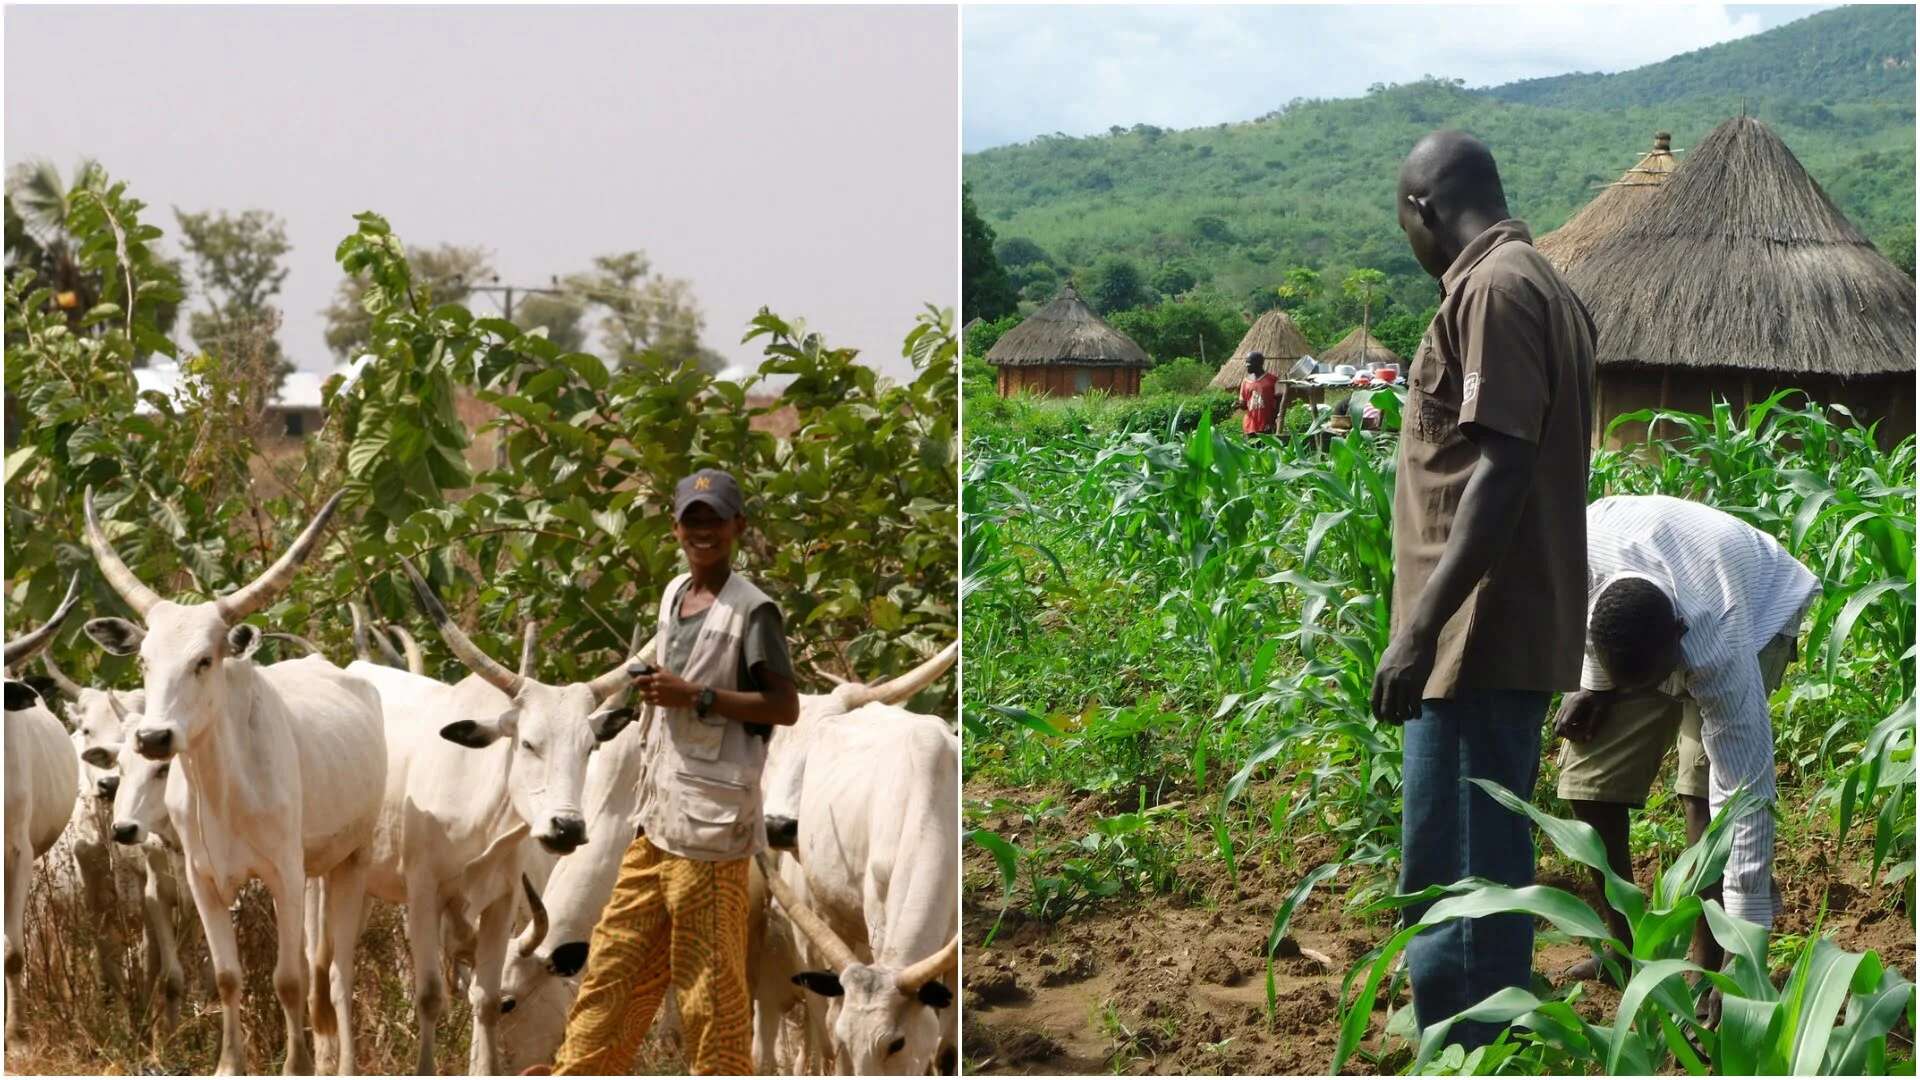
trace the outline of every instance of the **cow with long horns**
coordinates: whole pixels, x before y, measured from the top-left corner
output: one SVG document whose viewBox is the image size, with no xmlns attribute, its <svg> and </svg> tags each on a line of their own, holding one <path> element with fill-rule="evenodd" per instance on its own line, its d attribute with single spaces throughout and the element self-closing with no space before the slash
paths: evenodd
<svg viewBox="0 0 1920 1080">
<path fill-rule="evenodd" d="M 402 562 L 420 602 L 451 651 L 473 673 L 455 685 L 363 660 L 348 667 L 380 689 L 388 739 L 388 785 L 374 849 L 371 895 L 406 905 L 418 1034 L 416 1072 L 434 1072 L 434 1027 L 446 1003 L 439 956 L 445 919 L 475 924 L 474 973 L 467 990 L 474 1021 L 469 1066 L 475 1076 L 498 1072 L 497 1026 L 502 1010 L 500 980 L 510 940 L 512 918 L 524 875 L 542 852 L 525 850 L 529 838 L 550 856 L 566 856 L 592 836 L 581 799 L 590 756 L 602 742 L 619 734 L 633 714 L 623 703 L 629 681 L 623 664 L 589 681 L 554 686 L 537 680 L 537 628 L 527 626 L 517 673 L 494 661 L 457 626 L 410 562 Z"/>
<path fill-rule="evenodd" d="M 45 648 L 77 603 L 78 579 L 75 575 L 59 608 L 45 624 L 4 645 L 4 663 L 8 676 L 5 682 L 4 807 L 5 870 L 4 963 L 6 982 L 6 1032 L 10 1041 L 19 1034 L 17 1002 L 24 965 L 24 936 L 25 909 L 34 860 L 54 847 L 73 812 L 80 770 L 66 729 L 29 686 L 12 678 L 14 670 Z"/>
<path fill-rule="evenodd" d="M 950 1072 L 953 1062 L 952 988 L 942 979 L 958 965 L 958 743 L 943 721 L 877 702 L 825 720 L 810 735 L 800 793 L 798 855 L 762 865 L 772 894 L 821 969 L 796 974 L 793 981 L 830 1002 L 822 1035 L 834 1054 L 834 1071 L 862 1075 L 914 1075 L 936 1066 Z"/>
<path fill-rule="evenodd" d="M 370 849 L 383 791 L 386 762 L 379 697 L 372 687 L 316 655 L 259 668 L 249 658 L 261 641 L 261 630 L 243 621 L 282 594 L 315 546 L 343 496 L 333 495 L 281 557 L 254 581 L 209 603 L 181 604 L 167 600 L 139 580 L 119 557 L 99 524 L 90 488 L 85 499 L 87 542 L 103 575 L 142 622 L 100 617 L 86 624 L 87 634 L 115 655 L 139 655 L 146 707 L 127 744 L 145 759 L 175 762 L 165 792 L 168 813 L 180 831 L 190 891 L 207 937 L 223 1012 L 218 1074 L 238 1073 L 248 1065 L 241 1011 L 242 970 L 230 908 L 245 881 L 259 878 L 274 902 L 278 947 L 273 981 L 286 1024 L 286 1072 L 312 1071 L 304 1010 L 311 1008 L 316 1035 L 338 1040 L 338 1069 L 353 1072 L 352 971 Z M 315 934 L 313 999 L 309 1007 L 305 887 L 308 876 L 323 879 L 325 931 Z"/>
</svg>

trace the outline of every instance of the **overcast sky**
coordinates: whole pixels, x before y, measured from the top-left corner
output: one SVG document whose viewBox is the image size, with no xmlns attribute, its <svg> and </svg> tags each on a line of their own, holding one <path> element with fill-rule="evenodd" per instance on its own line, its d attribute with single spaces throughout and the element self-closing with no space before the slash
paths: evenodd
<svg viewBox="0 0 1920 1080">
<path fill-rule="evenodd" d="M 1080 136 L 1138 123 L 1183 128 L 1254 119 L 1297 97 L 1355 97 L 1375 82 L 1408 82 L 1429 74 L 1464 80 L 1475 87 L 1577 71 L 1620 71 L 1764 30 L 1834 5 L 1689 5 L 1583 6 L 1556 3 L 1498 7 L 1404 6 L 1172 7 L 966 7 L 963 12 L 964 146 L 969 153 L 1058 131 Z"/>
<path fill-rule="evenodd" d="M 690 279 L 706 316 L 706 343 L 731 359 L 757 365 L 760 351 L 737 343 L 761 304 L 821 332 L 892 375 L 911 371 L 898 348 L 924 301 L 957 306 L 957 19 L 953 8 L 476 8 L 8 7 L 5 13 L 5 163 L 48 156 L 64 170 L 91 154 L 150 206 L 149 220 L 177 236 L 172 210 L 267 208 L 284 217 L 292 248 L 281 343 L 302 368 L 329 367 L 320 314 L 341 276 L 332 253 L 359 210 L 378 210 L 412 248 L 447 242 L 488 246 L 503 282 L 545 284 L 550 276 L 585 268 L 595 254 L 644 248 L 659 272 Z"/>
</svg>

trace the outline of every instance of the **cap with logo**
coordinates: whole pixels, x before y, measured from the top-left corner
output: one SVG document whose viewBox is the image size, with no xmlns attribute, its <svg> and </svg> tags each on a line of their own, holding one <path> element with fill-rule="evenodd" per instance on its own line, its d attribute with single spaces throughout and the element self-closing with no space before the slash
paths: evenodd
<svg viewBox="0 0 1920 1080">
<path fill-rule="evenodd" d="M 744 516 L 744 501 L 737 482 L 728 472 L 716 469 L 702 469 L 682 479 L 675 488 L 674 515 L 676 521 L 684 517 L 687 510 L 695 503 L 705 503 L 724 519 L 732 519 Z"/>
</svg>

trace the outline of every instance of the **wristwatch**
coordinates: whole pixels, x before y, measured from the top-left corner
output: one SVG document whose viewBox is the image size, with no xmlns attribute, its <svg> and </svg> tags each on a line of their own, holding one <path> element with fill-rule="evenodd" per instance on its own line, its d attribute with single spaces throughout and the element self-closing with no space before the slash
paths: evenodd
<svg viewBox="0 0 1920 1080">
<path fill-rule="evenodd" d="M 710 687 L 703 687 L 697 697 L 695 709 L 696 715 L 702 718 L 707 717 L 715 703 L 716 699 L 715 691 Z"/>
</svg>

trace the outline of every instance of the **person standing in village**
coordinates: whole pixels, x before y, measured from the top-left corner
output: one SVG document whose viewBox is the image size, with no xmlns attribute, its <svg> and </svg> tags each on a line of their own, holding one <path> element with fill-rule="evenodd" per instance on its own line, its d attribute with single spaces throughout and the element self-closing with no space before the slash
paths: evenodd
<svg viewBox="0 0 1920 1080">
<path fill-rule="evenodd" d="M 1773 537 L 1718 509 L 1668 496 L 1609 496 L 1587 508 L 1589 609 L 1586 659 L 1578 690 L 1564 696 L 1555 726 L 1564 739 L 1557 793 L 1602 837 L 1613 872 L 1632 881 L 1628 809 L 1643 806 L 1668 748 L 1678 740 L 1678 774 L 1674 788 L 1684 809 L 1688 842 L 1694 844 L 1735 790 L 1743 786 L 1762 801 L 1734 822 L 1731 852 L 1724 869 L 1724 908 L 1736 917 L 1770 927 L 1782 904 L 1772 881 L 1774 760 L 1769 698 L 1794 656 L 1801 622 L 1820 594 L 1819 580 Z M 1723 956 L 1703 920 L 1695 928 L 1692 959 L 1703 968 L 1719 970 Z M 1567 970 L 1570 978 L 1592 979 L 1602 972 L 1597 955 Z M 1613 936 L 1630 945 L 1632 934 L 1623 915 L 1605 910 Z M 1721 882 L 1701 896 L 1722 901 Z"/>
<path fill-rule="evenodd" d="M 722 470 L 703 469 L 679 481 L 674 496 L 674 532 L 690 569 L 667 585 L 659 610 L 660 666 L 635 678 L 636 691 L 653 712 L 643 752 L 648 760 L 635 837 L 625 854 L 611 898 L 591 936 L 587 964 L 552 1071 L 555 1075 L 615 1075 L 629 1070 L 670 985 L 677 993 L 688 1067 L 695 1074 L 751 1074 L 751 1004 L 747 975 L 749 860 L 765 847 L 760 782 L 772 726 L 794 724 L 800 707 L 777 603 L 732 567 L 734 550 L 748 523 L 736 479 Z"/>
<path fill-rule="evenodd" d="M 1246 359 L 1247 373 L 1240 387 L 1238 406 L 1244 410 L 1243 435 L 1268 434 L 1275 432 L 1275 423 L 1280 401 L 1277 375 L 1265 370 L 1265 358 L 1263 352 L 1253 351 Z"/>
<path fill-rule="evenodd" d="M 1403 163 L 1397 185 L 1397 217 L 1418 262 L 1440 282 L 1443 298 L 1411 367 L 1402 425 L 1394 510 L 1394 589 L 1390 643 L 1380 659 L 1372 690 L 1372 709 L 1381 722 L 1404 724 L 1402 893 L 1475 875 L 1513 887 L 1531 884 L 1535 866 L 1529 823 L 1466 780 L 1484 777 L 1528 799 L 1536 779 L 1550 694 L 1578 688 L 1585 627 L 1586 518 L 1595 328 L 1585 308 L 1508 210 L 1495 160 L 1485 144 L 1465 133 L 1444 130 L 1422 138 Z M 1505 988 L 1530 985 L 1533 931 L 1531 917 L 1511 914 L 1452 921 L 1419 933 L 1407 948 L 1416 1020 L 1424 1029 Z M 1455 1025 L 1448 1040 L 1473 1049 L 1496 1038 L 1500 1025 L 1468 1020 Z M 1405 908 L 1409 926 L 1432 905 Z"/>
</svg>

